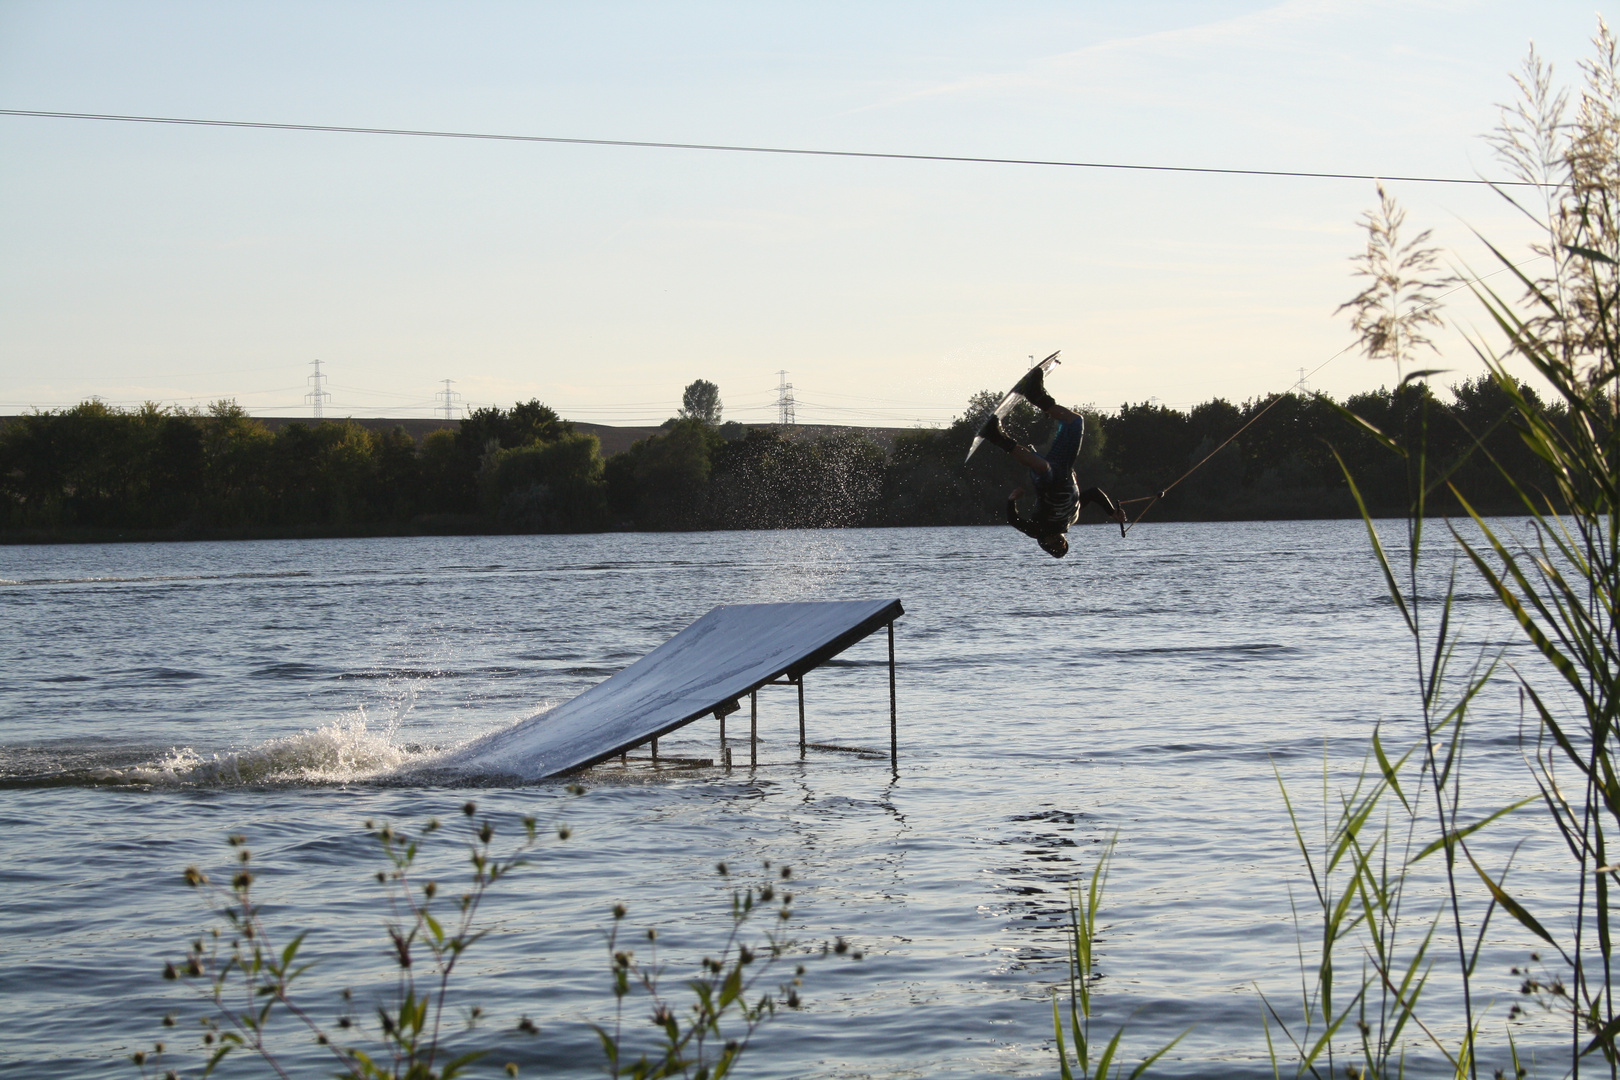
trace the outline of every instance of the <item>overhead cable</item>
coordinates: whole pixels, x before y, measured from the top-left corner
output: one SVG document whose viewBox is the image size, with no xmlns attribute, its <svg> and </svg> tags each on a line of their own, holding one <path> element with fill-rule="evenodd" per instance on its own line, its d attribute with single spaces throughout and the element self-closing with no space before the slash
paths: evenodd
<svg viewBox="0 0 1620 1080">
<path fill-rule="evenodd" d="M 893 160 L 1035 166 L 1085 169 L 1296 178 L 1362 180 L 1504 187 L 1544 187 L 1529 181 L 1492 181 L 1476 178 L 1364 174 L 1294 170 L 1226 168 L 1024 158 L 816 149 L 785 147 L 569 137 L 289 123 L 11 109 L 0 109 L 0 115 L 8 116 L 245 129 L 379 135 L 571 145 Z"/>
</svg>

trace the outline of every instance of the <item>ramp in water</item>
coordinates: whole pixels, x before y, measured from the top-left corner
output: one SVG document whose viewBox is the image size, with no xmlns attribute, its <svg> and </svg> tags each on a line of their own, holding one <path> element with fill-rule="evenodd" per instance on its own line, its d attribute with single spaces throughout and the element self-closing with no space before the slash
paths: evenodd
<svg viewBox="0 0 1620 1080">
<path fill-rule="evenodd" d="M 462 773 L 530 780 L 567 774 L 610 758 L 708 715 L 736 710 L 738 699 L 777 679 L 795 680 L 904 614 L 899 599 L 719 606 L 644 657 L 570 701 L 512 727 L 478 739 L 441 765 Z"/>
</svg>

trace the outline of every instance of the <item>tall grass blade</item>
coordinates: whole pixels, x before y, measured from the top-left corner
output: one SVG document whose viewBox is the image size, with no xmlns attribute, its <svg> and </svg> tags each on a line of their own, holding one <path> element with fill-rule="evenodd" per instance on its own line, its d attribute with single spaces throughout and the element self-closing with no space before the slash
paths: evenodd
<svg viewBox="0 0 1620 1080">
<path fill-rule="evenodd" d="M 1463 853 L 1494 899 L 1526 928 L 1557 949 L 1557 942 L 1533 915 L 1503 890 L 1479 865 L 1464 846 Z"/>
</svg>

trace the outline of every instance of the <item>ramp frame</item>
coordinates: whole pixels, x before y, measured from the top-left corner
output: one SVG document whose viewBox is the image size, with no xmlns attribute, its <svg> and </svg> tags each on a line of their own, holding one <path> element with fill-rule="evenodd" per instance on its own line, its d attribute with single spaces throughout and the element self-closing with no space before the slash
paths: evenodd
<svg viewBox="0 0 1620 1080">
<path fill-rule="evenodd" d="M 721 760 L 730 767 L 730 749 L 725 737 L 727 716 L 740 710 L 744 694 L 750 702 L 750 766 L 758 766 L 758 690 L 765 685 L 795 685 L 798 694 L 800 755 L 823 746 L 807 740 L 804 676 L 881 628 L 887 631 L 889 676 L 890 765 L 898 772 L 898 715 L 894 623 L 905 611 L 898 599 L 724 605 L 715 608 L 630 665 L 561 705 L 466 745 L 446 767 L 457 772 L 533 780 L 576 773 L 616 756 L 626 761 L 630 750 L 647 745 L 654 762 L 660 761 L 658 739 L 711 714 L 721 723 Z"/>
</svg>

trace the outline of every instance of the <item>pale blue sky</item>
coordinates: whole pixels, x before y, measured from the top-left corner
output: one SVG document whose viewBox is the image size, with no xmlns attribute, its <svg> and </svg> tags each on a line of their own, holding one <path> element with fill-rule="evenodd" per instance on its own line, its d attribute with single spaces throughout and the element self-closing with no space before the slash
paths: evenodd
<svg viewBox="0 0 1620 1080">
<path fill-rule="evenodd" d="M 192 404 L 232 395 L 257 414 L 301 413 L 309 360 L 322 358 L 332 381 L 329 415 L 428 415 L 443 377 L 474 403 L 540 398 L 574 419 L 626 423 L 662 420 L 694 377 L 718 382 L 730 418 L 770 420 L 777 369 L 789 370 L 804 421 L 907 423 L 949 419 L 974 390 L 1011 382 L 1028 355 L 1065 350 L 1052 388 L 1068 402 L 1240 400 L 1284 388 L 1349 341 L 1335 307 L 1352 294 L 1357 215 L 1375 199 L 1370 182 L 1178 175 L 188 128 L 0 117 L 0 411 L 63 406 L 84 398 Z M 565 136 L 1388 174 L 1498 176 L 1481 140 L 1531 39 L 1571 84 L 1598 15 L 1588 3 L 1483 0 L 804 4 L 46 3 L 0 0 L 0 107 Z M 1525 230 L 1488 190 L 1395 183 L 1410 216 L 1477 269 L 1489 263 L 1467 226 L 1517 246 Z M 1345 355 L 1310 381 L 1339 396 L 1388 381 L 1390 372 Z M 1446 337 L 1446 366 L 1476 371 L 1457 337 Z M 1481 321 L 1460 297 L 1451 311 L 1464 326 Z"/>
</svg>

